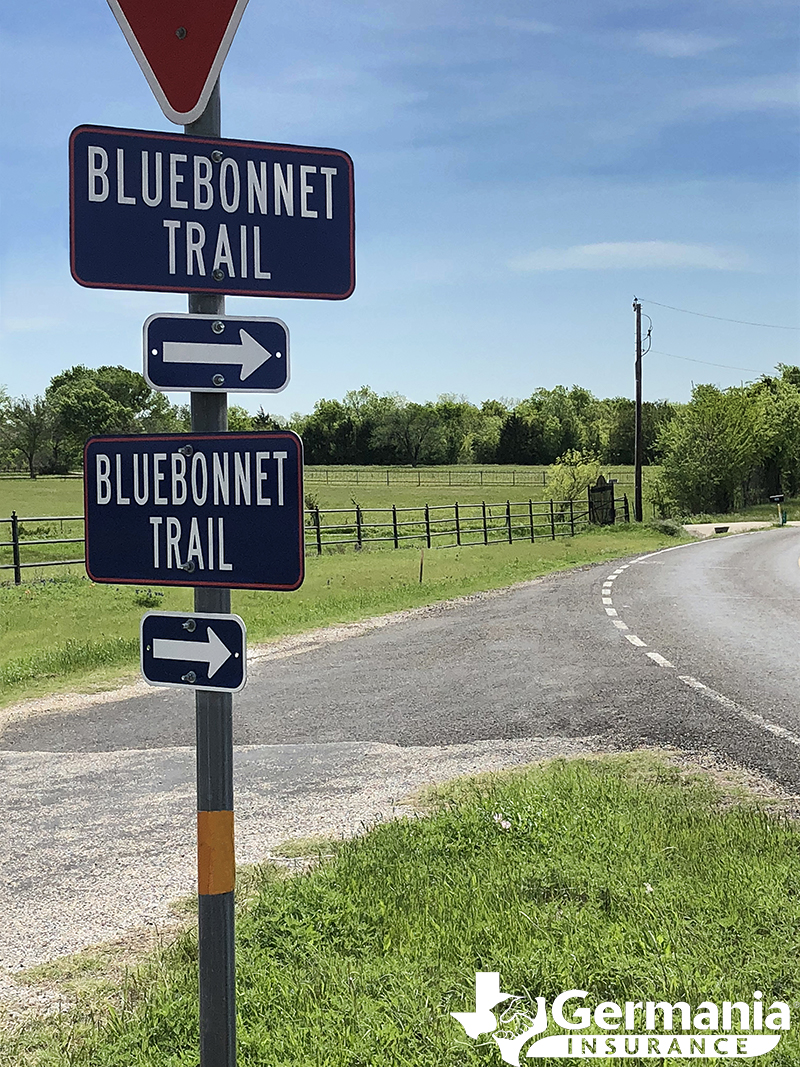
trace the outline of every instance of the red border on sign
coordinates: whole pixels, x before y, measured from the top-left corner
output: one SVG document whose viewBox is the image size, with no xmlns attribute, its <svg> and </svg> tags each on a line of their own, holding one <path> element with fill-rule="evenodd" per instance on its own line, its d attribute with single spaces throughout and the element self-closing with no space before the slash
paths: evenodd
<svg viewBox="0 0 800 1067">
<path fill-rule="evenodd" d="M 212 587 L 237 589 L 256 589 L 282 591 L 294 591 L 302 585 L 305 575 L 304 533 L 304 504 L 302 478 L 303 466 L 303 447 L 301 438 L 291 430 L 278 432 L 274 431 L 230 433 L 196 433 L 155 435 L 114 435 L 89 437 L 84 447 L 84 466 L 83 479 L 84 501 L 84 562 L 88 578 L 99 584 L 122 584 L 195 587 Z M 89 539 L 87 459 L 89 446 L 95 443 L 111 443 L 123 441 L 168 442 L 182 441 L 185 445 L 195 441 L 246 440 L 284 439 L 288 436 L 294 437 L 298 443 L 299 455 L 297 486 L 300 512 L 299 541 L 300 575 L 296 584 L 265 584 L 186 580 L 99 578 L 93 575 L 89 567 Z"/>
<path fill-rule="evenodd" d="M 70 268 L 73 279 L 83 287 L 120 290 L 187 293 L 211 293 L 222 295 L 260 296 L 278 298 L 318 299 L 343 300 L 351 296 L 355 288 L 355 222 L 354 199 L 354 164 L 348 153 L 342 150 L 217 138 L 198 137 L 180 134 L 88 125 L 81 125 L 71 132 L 69 142 L 70 225 Z M 82 279 L 77 273 L 75 265 L 75 234 L 74 141 L 77 135 L 87 131 L 96 131 L 102 133 L 133 137 L 145 136 L 149 138 L 164 140 L 178 140 L 188 143 L 230 145 L 242 148 L 252 147 L 280 151 L 305 151 L 318 153 L 343 159 L 347 165 L 349 177 L 350 235 L 350 286 L 346 293 L 308 293 L 265 290 L 226 289 L 222 283 L 216 287 L 165 286 L 91 282 Z"/>
</svg>

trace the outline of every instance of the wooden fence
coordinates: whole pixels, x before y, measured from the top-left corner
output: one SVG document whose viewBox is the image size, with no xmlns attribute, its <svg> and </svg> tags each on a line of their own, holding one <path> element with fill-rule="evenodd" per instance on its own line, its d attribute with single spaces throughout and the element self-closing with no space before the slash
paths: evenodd
<svg viewBox="0 0 800 1067">
<path fill-rule="evenodd" d="M 326 550 L 341 551 L 348 545 L 360 550 L 371 546 L 396 548 L 415 542 L 429 548 L 509 543 L 571 536 L 589 524 L 589 508 L 582 502 L 529 500 L 496 503 L 429 505 L 367 509 L 358 505 L 345 509 L 306 508 L 304 516 L 306 552 L 322 555 Z M 83 516 L 19 516 L 14 511 L 10 517 L 0 519 L 0 527 L 7 524 L 11 539 L 0 541 L 0 570 L 13 570 L 15 584 L 21 584 L 24 569 L 82 564 L 84 558 L 47 559 L 44 546 L 83 544 Z M 630 521 L 628 501 L 626 495 L 615 513 L 619 521 Z"/>
</svg>

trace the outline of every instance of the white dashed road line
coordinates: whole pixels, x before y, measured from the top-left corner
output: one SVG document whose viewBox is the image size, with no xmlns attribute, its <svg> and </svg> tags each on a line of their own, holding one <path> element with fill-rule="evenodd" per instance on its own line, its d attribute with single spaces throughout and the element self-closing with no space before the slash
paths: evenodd
<svg viewBox="0 0 800 1067">
<path fill-rule="evenodd" d="M 752 724 L 800 747 L 800 736 L 781 726 L 770 722 L 758 714 L 747 709 L 692 676 L 680 674 L 679 679 L 686 685 L 719 704 L 730 709 Z M 625 622 L 617 617 L 618 613 L 613 604 L 611 583 L 632 564 L 624 564 L 616 571 L 604 579 L 601 596 L 605 611 L 615 628 L 621 631 L 629 631 Z M 655 651 L 648 651 L 644 654 L 653 662 L 662 667 L 675 669 L 675 665 Z M 652 556 L 681 548 L 690 547 L 691 544 L 674 546 L 634 559 L 632 563 L 648 562 Z M 632 646 L 639 648 L 647 648 L 647 644 L 635 634 L 624 632 L 623 635 Z"/>
<path fill-rule="evenodd" d="M 704 695 L 718 703 L 735 711 L 743 718 L 777 736 L 789 741 L 794 744 L 800 746 L 800 736 L 779 725 L 771 723 L 756 713 L 752 712 L 720 693 L 691 676 L 679 676 L 680 680 L 692 688 L 698 690 L 703 691 Z"/>
<path fill-rule="evenodd" d="M 658 665 L 670 668 L 674 668 L 673 664 L 657 652 L 650 651 L 645 654 Z"/>
</svg>

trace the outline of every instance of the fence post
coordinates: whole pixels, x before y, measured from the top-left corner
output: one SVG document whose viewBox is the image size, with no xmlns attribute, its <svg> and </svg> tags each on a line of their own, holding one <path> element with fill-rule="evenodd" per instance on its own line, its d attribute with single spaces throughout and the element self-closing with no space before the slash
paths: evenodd
<svg viewBox="0 0 800 1067">
<path fill-rule="evenodd" d="M 627 494 L 623 494 L 624 509 L 625 523 L 629 525 L 630 519 L 629 503 L 628 501 Z"/>
<path fill-rule="evenodd" d="M 486 505 L 485 500 L 482 504 L 483 532 L 484 538 L 484 544 L 488 544 L 488 535 L 487 522 Z"/>
<path fill-rule="evenodd" d="M 479 471 L 480 479 L 480 484 L 482 487 L 483 483 L 483 470 L 481 470 Z"/>
<path fill-rule="evenodd" d="M 418 487 L 421 486 L 421 473 L 418 469 Z"/>
<path fill-rule="evenodd" d="M 356 505 L 356 515 L 357 537 L 357 543 L 359 548 L 362 547 L 362 520 L 361 509 L 359 505 Z"/>
<path fill-rule="evenodd" d="M 389 480 L 389 471 L 387 467 L 386 474 L 386 483 L 387 487 L 388 487 L 390 483 Z"/>
<path fill-rule="evenodd" d="M 535 542 L 534 525 L 534 517 L 533 510 L 532 501 L 533 500 L 529 499 L 529 513 L 530 521 L 531 543 Z"/>
<path fill-rule="evenodd" d="M 506 511 L 506 520 L 508 539 L 509 543 L 513 543 L 513 536 L 512 531 L 511 518 L 510 501 L 507 500 Z"/>
<path fill-rule="evenodd" d="M 452 487 L 452 473 L 449 469 L 448 472 L 448 485 Z"/>
<path fill-rule="evenodd" d="M 572 499 L 571 498 L 569 504 L 570 518 L 571 534 L 574 538 L 575 532 L 574 507 Z"/>
<path fill-rule="evenodd" d="M 11 517 L 11 529 L 14 575 L 15 585 L 21 584 L 21 569 L 19 539 L 19 530 L 17 513 L 12 510 Z"/>
<path fill-rule="evenodd" d="M 326 485 L 329 484 L 329 471 L 326 469 L 325 473 L 326 477 Z"/>
<path fill-rule="evenodd" d="M 459 505 L 456 501 L 454 506 L 455 510 L 455 519 L 456 529 L 457 545 L 460 546 L 461 544 L 460 517 L 459 510 Z"/>
<path fill-rule="evenodd" d="M 550 514 L 551 536 L 552 540 L 556 539 L 555 525 L 554 512 L 554 504 L 552 498 L 550 501 Z"/>
<path fill-rule="evenodd" d="M 542 472 L 542 483 L 543 487 L 546 486 L 547 473 L 545 469 Z"/>
<path fill-rule="evenodd" d="M 318 556 L 322 556 L 321 526 L 320 517 L 320 510 L 318 504 L 314 510 L 314 517 L 317 552 Z"/>
<path fill-rule="evenodd" d="M 430 548 L 431 546 L 431 530 L 430 525 L 429 506 L 426 502 L 425 507 L 425 517 L 426 537 L 427 547 Z"/>
<path fill-rule="evenodd" d="M 399 546 L 398 535 L 397 512 L 396 505 L 392 504 L 392 509 L 393 534 L 394 540 L 394 547 L 396 550 Z"/>
<path fill-rule="evenodd" d="M 516 482 L 515 480 L 516 478 L 516 471 L 512 469 L 512 486 L 515 486 Z"/>
</svg>

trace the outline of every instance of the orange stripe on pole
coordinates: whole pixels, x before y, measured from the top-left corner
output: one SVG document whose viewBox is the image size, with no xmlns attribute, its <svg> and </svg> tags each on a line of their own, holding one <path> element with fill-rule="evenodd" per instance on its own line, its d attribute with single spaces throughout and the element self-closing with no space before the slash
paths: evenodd
<svg viewBox="0 0 800 1067">
<path fill-rule="evenodd" d="M 233 891 L 235 879 L 234 832 L 233 811 L 198 811 L 197 816 L 198 844 L 198 894 L 203 895 L 223 894 Z"/>
</svg>

